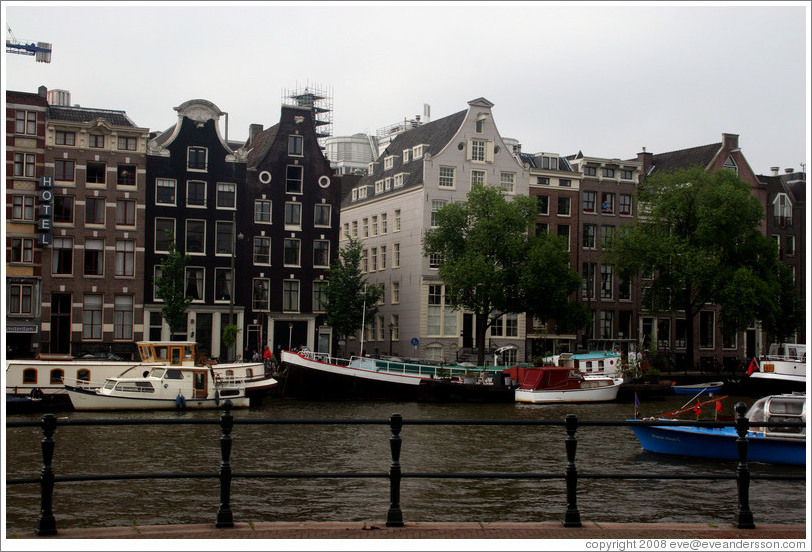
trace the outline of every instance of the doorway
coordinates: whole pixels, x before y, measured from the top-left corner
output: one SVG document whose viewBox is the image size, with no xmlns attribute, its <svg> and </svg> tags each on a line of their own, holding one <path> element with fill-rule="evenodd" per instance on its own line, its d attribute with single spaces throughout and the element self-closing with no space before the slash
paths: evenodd
<svg viewBox="0 0 812 552">
<path fill-rule="evenodd" d="M 51 323 L 50 346 L 50 352 L 55 353 L 70 353 L 71 313 L 71 294 L 63 294 L 58 293 L 52 294 L 51 301 Z"/>
</svg>

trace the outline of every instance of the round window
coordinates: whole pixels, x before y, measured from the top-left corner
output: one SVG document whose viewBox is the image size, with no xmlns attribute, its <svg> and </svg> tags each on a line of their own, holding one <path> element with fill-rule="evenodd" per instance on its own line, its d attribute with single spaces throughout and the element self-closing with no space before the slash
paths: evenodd
<svg viewBox="0 0 812 552">
<path fill-rule="evenodd" d="M 261 183 L 266 184 L 270 183 L 271 179 L 271 173 L 267 171 L 263 171 L 259 173 L 259 179 Z"/>
<path fill-rule="evenodd" d="M 318 178 L 318 183 L 320 187 L 325 188 L 329 187 L 330 183 L 330 178 L 327 176 L 322 176 Z"/>
</svg>

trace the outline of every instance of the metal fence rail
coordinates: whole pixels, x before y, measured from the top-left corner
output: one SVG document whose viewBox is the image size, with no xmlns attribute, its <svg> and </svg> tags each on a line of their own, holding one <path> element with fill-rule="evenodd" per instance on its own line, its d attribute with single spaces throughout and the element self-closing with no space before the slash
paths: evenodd
<svg viewBox="0 0 812 552">
<path fill-rule="evenodd" d="M 735 480 L 737 486 L 738 508 L 734 524 L 741 529 L 755 528 L 749 501 L 749 487 L 751 479 L 766 480 L 805 480 L 804 475 L 763 475 L 752 478 L 747 462 L 749 420 L 745 419 L 746 405 L 741 402 L 734 407 L 737 414 L 735 422 L 664 420 L 581 421 L 572 413 L 562 420 L 404 420 L 400 414 L 394 414 L 388 419 L 235 419 L 231 413 L 232 402 L 226 399 L 223 412 L 219 419 L 164 419 L 142 420 L 105 419 L 89 420 L 58 420 L 54 414 L 45 414 L 40 421 L 6 421 L 6 427 L 41 427 L 43 432 L 42 449 L 43 464 L 39 478 L 6 478 L 6 485 L 39 484 L 41 488 L 41 506 L 36 528 L 36 535 L 53 535 L 57 532 L 52 500 L 55 483 L 145 479 L 220 479 L 220 502 L 215 521 L 216 527 L 235 527 L 231 507 L 231 483 L 234 478 L 259 479 L 388 479 L 390 496 L 386 525 L 390 527 L 402 527 L 404 523 L 400 502 L 400 486 L 403 479 L 516 479 L 543 480 L 564 479 L 566 486 L 566 504 L 563 521 L 564 527 L 578 527 L 582 525 L 576 497 L 578 479 L 659 480 Z M 146 473 L 55 476 L 52 464 L 55 447 L 54 436 L 57 426 L 111 426 L 116 425 L 221 425 L 220 445 L 221 460 L 218 472 L 168 473 L 152 472 Z M 563 426 L 566 434 L 564 441 L 567 459 L 564 472 L 462 472 L 452 473 L 424 472 L 402 472 L 400 462 L 402 439 L 400 434 L 404 425 L 443 426 L 485 425 L 500 426 Z M 654 426 L 735 427 L 738 435 L 737 442 L 738 461 L 734 474 L 620 473 L 579 473 L 575 462 L 577 445 L 576 433 L 579 427 L 630 426 Z M 389 425 L 391 433 L 389 440 L 391 461 L 388 471 L 374 472 L 232 472 L 230 461 L 234 425 Z M 757 422 L 758 427 L 806 427 L 800 422 Z"/>
</svg>

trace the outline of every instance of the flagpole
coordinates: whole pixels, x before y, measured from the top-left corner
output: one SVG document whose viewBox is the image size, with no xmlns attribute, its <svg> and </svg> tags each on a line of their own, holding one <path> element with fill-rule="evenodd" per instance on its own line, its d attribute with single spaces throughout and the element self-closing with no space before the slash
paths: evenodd
<svg viewBox="0 0 812 552">
<path fill-rule="evenodd" d="M 365 306 L 366 302 L 367 290 L 368 283 L 365 283 L 364 291 L 364 295 L 362 315 L 362 326 L 361 330 L 360 351 L 360 356 L 363 357 L 364 338 L 365 332 L 365 313 L 366 309 Z"/>
</svg>

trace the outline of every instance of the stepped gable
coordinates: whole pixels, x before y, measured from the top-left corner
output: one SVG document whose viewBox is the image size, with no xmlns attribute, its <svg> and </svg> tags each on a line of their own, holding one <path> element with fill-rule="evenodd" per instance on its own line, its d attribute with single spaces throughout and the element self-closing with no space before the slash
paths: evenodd
<svg viewBox="0 0 812 552">
<path fill-rule="evenodd" d="M 101 119 L 113 126 L 128 127 L 136 127 L 136 125 L 129 119 L 124 111 L 76 107 L 58 106 L 52 106 L 48 105 L 48 119 L 82 123 L 89 123 Z"/>
<path fill-rule="evenodd" d="M 406 173 L 403 186 L 397 188 L 398 191 L 421 184 L 423 176 L 423 162 L 427 154 L 433 155 L 439 152 L 445 147 L 460 128 L 468 111 L 467 109 L 399 134 L 378 158 L 376 169 L 373 174 L 365 176 L 359 181 L 358 186 L 374 186 L 375 181 L 401 173 Z M 404 149 L 409 149 L 421 144 L 425 144 L 423 155 L 420 159 L 408 161 L 404 164 L 402 153 Z M 389 156 L 395 156 L 393 167 L 389 169 L 383 169 L 383 159 Z M 357 200 L 353 204 L 360 204 L 374 198 L 370 197 L 365 199 Z M 391 193 L 396 190 L 390 190 L 374 197 Z M 349 202 L 348 196 L 344 198 L 344 203 Z"/>
</svg>

